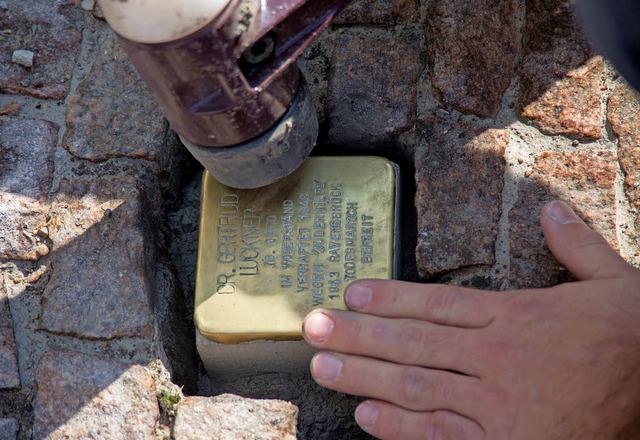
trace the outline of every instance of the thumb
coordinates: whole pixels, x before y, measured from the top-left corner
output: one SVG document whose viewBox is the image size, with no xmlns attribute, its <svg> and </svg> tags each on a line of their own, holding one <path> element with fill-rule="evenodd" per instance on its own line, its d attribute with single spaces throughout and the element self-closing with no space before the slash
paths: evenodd
<svg viewBox="0 0 640 440">
<path fill-rule="evenodd" d="M 580 280 L 615 277 L 628 270 L 629 266 L 609 245 L 603 237 L 585 224 L 565 202 L 555 201 L 547 204 L 542 210 L 541 221 L 544 234 L 548 245 L 554 256 Z"/>
</svg>

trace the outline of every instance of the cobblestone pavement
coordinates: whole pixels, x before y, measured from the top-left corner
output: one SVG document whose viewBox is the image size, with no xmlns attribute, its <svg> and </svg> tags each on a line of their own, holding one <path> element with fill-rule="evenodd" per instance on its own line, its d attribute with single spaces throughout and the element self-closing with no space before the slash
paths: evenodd
<svg viewBox="0 0 640 440">
<path fill-rule="evenodd" d="M 115 40 L 93 0 L 0 0 L 0 297 L 0 439 L 162 439 L 365 438 L 351 419 L 357 399 L 320 389 L 305 375 L 272 374 L 229 382 L 206 377 L 196 354 L 192 318 L 200 168 L 184 151 Z M 558 197 L 569 202 L 633 264 L 640 262 L 638 238 L 640 198 L 640 99 L 582 37 L 567 0 L 476 0 L 356 0 L 301 58 L 321 121 L 319 154 L 376 154 L 391 158 L 403 166 L 405 185 L 404 236 L 406 279 L 452 283 L 493 290 L 556 284 L 570 277 L 544 247 L 537 212 L 546 201 Z"/>
</svg>

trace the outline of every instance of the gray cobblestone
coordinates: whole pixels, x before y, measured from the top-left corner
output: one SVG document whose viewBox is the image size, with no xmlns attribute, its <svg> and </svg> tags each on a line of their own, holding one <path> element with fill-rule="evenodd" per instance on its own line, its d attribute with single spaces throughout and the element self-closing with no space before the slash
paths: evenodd
<svg viewBox="0 0 640 440">
<path fill-rule="evenodd" d="M 77 91 L 68 99 L 68 110 L 66 118 L 67 130 L 63 140 L 64 147 L 74 156 L 98 162 L 113 158 L 123 157 L 140 159 L 157 160 L 162 152 L 167 125 L 158 106 L 149 93 L 145 85 L 117 42 L 113 35 L 108 35 L 100 45 L 100 51 L 88 75 L 79 85 Z"/>
<path fill-rule="evenodd" d="M 20 385 L 20 381 L 17 360 L 17 353 L 14 339 L 12 319 L 9 311 L 8 302 L 8 298 L 5 286 L 5 279 L 0 272 L 0 389 L 7 389 L 18 388 Z M 0 424 L 0 433 L 2 433 L 2 427 Z"/>
<path fill-rule="evenodd" d="M 624 84 L 618 86 L 609 99 L 608 106 L 607 118 L 619 142 L 619 158 L 621 167 L 625 174 L 625 191 L 632 207 L 636 209 L 640 208 L 640 95 Z M 636 220 L 636 233 L 640 231 L 640 225 Z"/>
<path fill-rule="evenodd" d="M 354 0 L 336 19 L 336 24 L 361 24 L 392 25 L 399 23 L 405 23 L 415 21 L 418 17 L 418 8 L 416 0 Z"/>
<path fill-rule="evenodd" d="M 17 439 L 17 436 L 19 428 L 19 424 L 15 419 L 11 418 L 0 418 L 0 439 L 5 440 L 13 440 Z"/>
<path fill-rule="evenodd" d="M 473 2 L 462 0 L 432 0 L 429 5 L 429 21 L 431 52 L 433 67 L 432 81 L 436 93 L 443 102 L 462 112 L 485 117 L 495 116 L 501 108 L 503 94 L 510 85 L 520 50 L 520 40 L 518 32 L 520 9 L 518 0 L 484 0 Z"/>
<path fill-rule="evenodd" d="M 149 256 L 145 250 L 146 243 L 143 219 L 142 195 L 134 179 L 126 177 L 104 179 L 63 181 L 52 206 L 50 234 L 54 246 L 52 255 L 53 275 L 43 295 L 41 327 L 49 332 L 68 334 L 83 338 L 96 339 L 110 339 L 120 337 L 151 337 L 153 320 L 151 306 L 150 275 L 146 272 Z"/>
<path fill-rule="evenodd" d="M 553 135 L 560 134 L 587 140 L 594 140 L 602 138 L 602 83 L 604 71 L 602 59 L 598 57 L 592 59 L 593 53 L 589 44 L 583 37 L 573 13 L 573 0 L 556 0 L 549 2 L 541 2 L 534 0 L 526 0 L 526 12 L 524 57 L 521 67 L 521 82 L 518 112 L 522 117 L 527 118 L 544 133 Z"/>
<path fill-rule="evenodd" d="M 511 288 L 542 287 L 550 286 L 571 279 L 567 271 L 558 263 L 544 244 L 544 240 L 539 222 L 540 211 L 545 203 L 554 199 L 562 199 L 574 207 L 587 223 L 604 235 L 611 245 L 617 248 L 619 245 L 616 234 L 616 204 L 615 200 L 616 154 L 609 151 L 578 151 L 561 153 L 545 152 L 537 157 L 531 175 L 520 183 L 518 200 L 510 214 L 511 230 L 511 276 L 509 282 Z"/>
<path fill-rule="evenodd" d="M 195 397 L 188 398 L 180 404 L 173 431 L 174 440 L 204 440 L 213 438 L 221 440 L 295 440 L 298 410 L 295 406 L 287 402 L 268 400 L 253 400 L 231 395 L 224 395 L 213 398 Z"/>
<path fill-rule="evenodd" d="M 0 16 L 0 29 L 4 30 L 0 43 L 0 82 L 0 91 L 29 95 L 40 98 L 64 99 L 69 91 L 70 80 L 80 49 L 82 30 L 82 11 L 71 2 L 64 0 L 30 0 L 7 2 L 7 8 Z M 28 50 L 34 53 L 33 68 L 12 63 L 12 55 L 15 50 Z"/>
<path fill-rule="evenodd" d="M 333 68 L 334 75 L 330 84 L 330 142 L 337 145 L 364 146 L 383 142 L 393 135 L 411 129 L 416 96 L 416 83 L 424 67 L 416 40 L 420 41 L 421 37 L 410 32 L 402 36 L 384 31 L 356 29 L 343 30 L 337 37 L 336 50 Z"/>
<path fill-rule="evenodd" d="M 46 222 L 46 207 L 44 203 L 51 188 L 53 177 L 53 162 L 58 133 L 58 128 L 48 121 L 7 117 L 0 117 L 0 162 L 3 166 L 0 170 L 0 243 L 0 259 L 9 258 L 28 260 L 35 260 L 39 258 L 37 247 L 42 242 L 37 236 L 37 229 Z"/>
<path fill-rule="evenodd" d="M 73 438 L 116 440 L 123 439 L 142 440 L 154 438 L 154 427 L 159 415 L 158 405 L 155 395 L 153 378 L 144 367 L 125 364 L 93 356 L 67 351 L 53 351 L 44 355 L 39 362 L 37 374 L 38 391 L 34 403 L 34 419 L 33 436 L 34 440 L 59 440 Z"/>
<path fill-rule="evenodd" d="M 505 165 L 504 154 L 509 141 L 508 133 L 501 130 L 484 130 L 471 126 L 461 126 L 430 140 L 430 148 L 424 151 L 417 160 L 416 180 L 417 184 L 416 205 L 418 213 L 418 232 L 417 263 L 418 269 L 424 276 L 432 276 L 464 267 L 482 265 L 492 266 L 495 261 L 494 251 L 497 234 L 497 224 L 501 214 L 503 179 Z"/>
</svg>

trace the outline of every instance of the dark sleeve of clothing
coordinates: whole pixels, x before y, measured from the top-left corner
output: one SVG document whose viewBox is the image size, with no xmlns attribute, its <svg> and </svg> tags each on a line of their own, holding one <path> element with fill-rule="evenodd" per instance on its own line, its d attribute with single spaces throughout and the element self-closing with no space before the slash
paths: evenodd
<svg viewBox="0 0 640 440">
<path fill-rule="evenodd" d="M 640 90 L 640 0 L 577 0 L 576 2 L 583 25 L 587 34 L 604 56 L 611 60 L 616 68 L 636 90 Z"/>
</svg>

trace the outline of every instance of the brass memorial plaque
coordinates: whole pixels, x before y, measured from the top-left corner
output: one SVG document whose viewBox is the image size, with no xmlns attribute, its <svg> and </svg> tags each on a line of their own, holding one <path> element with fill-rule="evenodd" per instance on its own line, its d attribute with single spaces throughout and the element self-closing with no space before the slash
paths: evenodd
<svg viewBox="0 0 640 440">
<path fill-rule="evenodd" d="M 301 326 L 303 318 L 314 308 L 344 308 L 343 291 L 352 280 L 367 278 L 393 278 L 395 271 L 397 231 L 397 167 L 386 159 L 375 157 L 312 157 L 291 176 L 281 182 L 255 190 L 239 190 L 226 187 L 204 173 L 196 290 L 195 319 L 197 329 L 205 338 L 219 343 L 230 344 L 261 340 L 285 341 L 302 339 Z"/>
</svg>

